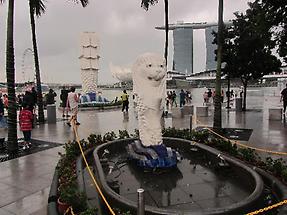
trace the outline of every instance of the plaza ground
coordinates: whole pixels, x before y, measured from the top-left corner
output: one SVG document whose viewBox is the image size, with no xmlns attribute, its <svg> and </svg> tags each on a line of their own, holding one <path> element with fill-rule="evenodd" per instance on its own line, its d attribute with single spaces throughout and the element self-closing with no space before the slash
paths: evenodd
<svg viewBox="0 0 287 215">
<path fill-rule="evenodd" d="M 55 168 L 59 158 L 58 152 L 62 152 L 64 147 L 60 146 L 49 149 L 15 159 L 0 163 L 0 190 L 1 194 L 0 203 L 0 215 L 9 215 L 13 214 L 26 215 L 44 215 L 46 214 L 49 189 Z M 287 127 L 286 120 L 277 121 L 269 120 L 268 108 L 281 107 L 279 100 L 280 98 L 278 94 L 267 93 L 262 95 L 248 95 L 248 110 L 245 112 L 236 112 L 233 108 L 227 111 L 223 106 L 222 115 L 222 119 L 223 127 L 254 129 L 248 141 L 243 141 L 244 144 L 275 151 L 287 152 Z M 127 130 L 132 133 L 137 126 L 137 121 L 135 112 L 132 105 L 128 114 L 122 113 L 120 109 L 107 111 L 81 111 L 79 114 L 79 120 L 81 124 L 78 129 L 80 138 L 85 139 L 92 133 L 103 134 L 108 131 Z M 66 125 L 66 121 L 61 120 L 61 113 L 58 111 L 58 119 L 56 124 L 46 124 L 38 126 L 34 129 L 32 135 L 33 139 L 42 140 L 63 144 L 69 140 L 74 139 L 72 129 Z M 165 118 L 165 127 L 189 128 L 190 124 L 190 116 L 180 118 Z M 209 117 L 193 117 L 193 127 L 205 125 L 212 126 L 213 120 L 213 105 L 209 105 Z M 193 103 L 196 106 L 202 106 L 200 93 L 198 97 L 194 96 Z M 0 134 L 4 135 L 8 131 L 3 130 Z"/>
</svg>

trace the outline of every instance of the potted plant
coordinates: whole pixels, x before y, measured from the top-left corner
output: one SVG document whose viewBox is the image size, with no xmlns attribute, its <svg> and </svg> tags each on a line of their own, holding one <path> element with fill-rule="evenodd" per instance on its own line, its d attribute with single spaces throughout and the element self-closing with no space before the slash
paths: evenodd
<svg viewBox="0 0 287 215">
<path fill-rule="evenodd" d="M 75 183 L 71 182 L 70 184 L 64 185 L 61 188 L 59 192 L 58 205 L 58 209 L 59 213 L 64 214 L 65 212 L 69 207 L 70 206 L 72 207 L 74 212 L 77 213 L 81 212 L 87 209 L 86 197 L 84 193 L 78 191 L 77 187 Z"/>
<path fill-rule="evenodd" d="M 60 214 L 64 214 L 67 209 L 71 206 L 72 199 L 73 199 L 75 194 L 77 190 L 76 186 L 75 186 L 72 185 L 62 186 L 59 192 L 59 197 L 57 202 L 58 204 L 58 211 Z"/>
</svg>

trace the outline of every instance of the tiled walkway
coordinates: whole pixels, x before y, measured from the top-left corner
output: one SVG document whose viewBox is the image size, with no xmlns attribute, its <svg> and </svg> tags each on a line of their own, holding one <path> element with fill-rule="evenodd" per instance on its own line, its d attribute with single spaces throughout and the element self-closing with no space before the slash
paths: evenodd
<svg viewBox="0 0 287 215">
<path fill-rule="evenodd" d="M 43 151 L 16 159 L 0 163 L 0 215 L 45 215 L 46 211 L 49 188 L 53 175 L 54 169 L 59 158 L 58 152 L 63 150 L 62 146 Z M 233 111 L 228 112 L 224 109 L 222 113 L 223 123 L 223 127 L 237 127 L 254 129 L 248 144 L 262 148 L 266 148 L 278 151 L 287 151 L 287 129 L 285 121 L 268 121 L 268 106 L 279 106 L 279 97 L 268 97 L 266 101 L 261 101 L 261 110 L 257 111 L 248 111 L 245 113 L 237 113 Z M 126 129 L 132 133 L 137 126 L 137 121 L 133 109 L 131 108 L 128 115 L 123 113 L 119 110 L 103 112 L 85 111 L 79 113 L 79 119 L 81 123 L 79 127 L 79 132 L 80 138 L 85 138 L 91 133 L 104 133 L 111 130 L 116 131 Z M 47 124 L 39 126 L 33 130 L 33 138 L 52 142 L 63 143 L 70 139 L 74 139 L 72 129 L 66 125 L 65 121 L 60 121 L 55 124 Z M 189 117 L 173 120 L 168 117 L 165 121 L 165 127 L 173 126 L 189 128 Z M 211 109 L 208 117 L 204 117 L 198 118 L 203 124 L 212 125 L 213 118 Z M 253 109 L 259 104 L 254 102 Z M 6 132 L 1 130 L 2 134 Z M 196 126 L 194 121 L 194 127 Z"/>
</svg>

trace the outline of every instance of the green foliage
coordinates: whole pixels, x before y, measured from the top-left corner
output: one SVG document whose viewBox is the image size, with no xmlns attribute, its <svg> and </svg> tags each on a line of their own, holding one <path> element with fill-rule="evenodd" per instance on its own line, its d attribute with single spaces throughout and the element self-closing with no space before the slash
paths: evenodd
<svg viewBox="0 0 287 215">
<path fill-rule="evenodd" d="M 72 186 L 66 186 L 61 190 L 60 195 L 60 200 L 68 204 L 73 207 L 74 212 L 79 213 L 77 212 L 85 211 L 87 208 L 86 197 L 84 193 L 80 192 L 78 192 L 78 190 L 76 186 L 70 185 Z"/>
<path fill-rule="evenodd" d="M 133 138 L 139 138 L 139 130 L 137 129 L 135 129 L 133 134 L 129 135 Z"/>
<path fill-rule="evenodd" d="M 272 23 L 266 20 L 266 12 L 262 5 L 257 2 L 249 3 L 249 7 L 245 13 L 235 13 L 236 18 L 233 22 L 232 26 L 224 30 L 224 43 L 223 47 L 222 60 L 226 63 L 222 74 L 226 74 L 231 78 L 240 78 L 244 87 L 243 110 L 246 110 L 246 89 L 249 81 L 254 80 L 256 81 L 264 76 L 273 72 L 280 72 L 281 61 L 277 57 L 272 54 L 272 50 L 276 47 L 276 41 L 274 38 L 273 33 L 270 29 L 273 27 Z"/>
<path fill-rule="evenodd" d="M 246 148 L 239 148 L 238 151 L 241 157 L 245 160 L 249 162 L 254 162 L 256 161 L 258 156 L 254 149 Z"/>
<path fill-rule="evenodd" d="M 133 214 L 129 211 L 126 211 L 124 212 L 118 208 L 113 208 L 114 212 L 118 215 L 131 215 Z"/>
<path fill-rule="evenodd" d="M 89 209 L 88 209 L 80 213 L 79 215 L 97 215 L 98 209 L 96 208 L 91 208 Z"/>
<path fill-rule="evenodd" d="M 146 10 L 150 9 L 149 8 L 149 6 L 153 5 L 159 2 L 157 1 L 159 0 L 142 0 L 141 4 L 141 8 L 142 7 Z"/>
<path fill-rule="evenodd" d="M 127 130 L 119 130 L 119 139 L 123 139 L 130 138 L 130 136 Z"/>
<path fill-rule="evenodd" d="M 115 132 L 111 131 L 112 132 L 108 132 L 104 134 L 103 138 L 103 142 L 107 142 L 115 140 L 117 138 L 117 134 L 116 136 Z"/>
<path fill-rule="evenodd" d="M 286 167 L 282 170 L 281 175 L 282 179 L 286 182 L 287 182 L 287 168 Z"/>
<path fill-rule="evenodd" d="M 285 172 L 286 174 L 287 168 L 285 164 L 285 160 L 284 162 L 282 158 L 281 158 L 273 160 L 271 157 L 267 157 L 266 160 L 265 165 L 266 163 L 266 169 L 271 172 L 278 176 L 282 176 L 283 178 L 283 173 L 282 175 L 283 171 L 285 175 Z"/>
<path fill-rule="evenodd" d="M 225 52 L 223 61 L 227 63 L 224 70 L 228 71 L 231 78 L 240 78 L 245 86 L 249 80 L 256 80 L 267 74 L 274 72 L 278 72 L 281 64 L 279 60 L 274 56 L 272 55 L 271 51 L 275 46 L 275 42 L 272 37 L 272 32 L 270 32 L 271 24 L 262 20 L 265 16 L 265 12 L 259 4 L 253 3 L 255 4 L 249 4 L 250 7 L 245 14 L 241 13 L 235 13 L 236 19 L 233 20 L 233 24 L 225 33 Z"/>
<path fill-rule="evenodd" d="M 285 62 L 287 62 L 287 7 L 286 0 L 256 0 L 255 3 L 261 5 L 265 13 L 264 12 L 264 17 L 259 17 L 261 18 L 260 22 L 267 22 L 271 24 L 273 28 L 270 28 L 270 30 L 275 37 L 276 43 L 278 45 L 278 49 L 277 51 L 281 57 L 283 57 Z"/>
<path fill-rule="evenodd" d="M 238 150 L 236 144 L 233 144 L 229 141 L 224 140 L 222 139 L 218 139 L 214 138 L 214 143 L 216 147 L 217 148 L 221 151 L 227 152 L 232 155 L 235 156 L 239 155 L 238 154 Z"/>
<path fill-rule="evenodd" d="M 101 135 L 99 134 L 90 134 L 89 138 L 88 136 L 88 141 L 91 145 L 95 146 L 100 145 L 103 143 L 103 139 Z"/>
</svg>

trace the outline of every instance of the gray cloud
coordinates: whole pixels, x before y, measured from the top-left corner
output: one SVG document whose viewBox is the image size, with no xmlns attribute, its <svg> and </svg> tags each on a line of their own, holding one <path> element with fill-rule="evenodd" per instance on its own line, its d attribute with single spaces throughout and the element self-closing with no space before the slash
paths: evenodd
<svg viewBox="0 0 287 215">
<path fill-rule="evenodd" d="M 115 82 L 109 70 L 109 63 L 111 62 L 116 65 L 126 65 L 132 63 L 139 54 L 149 51 L 163 53 L 164 43 L 164 32 L 156 30 L 153 27 L 164 24 L 164 8 L 163 1 L 152 7 L 147 12 L 140 7 L 140 0 L 126 0 L 122 1 L 110 0 L 101 1 L 91 0 L 89 5 L 85 8 L 82 7 L 69 1 L 51 0 L 46 3 L 47 11 L 41 18 L 37 19 L 37 35 L 39 50 L 41 71 L 43 80 L 47 82 L 80 83 L 80 74 L 78 57 L 79 53 L 79 37 L 81 32 L 86 31 L 96 31 L 100 39 L 101 53 L 99 79 L 100 83 Z M 188 22 L 217 21 L 217 8 L 218 0 L 175 0 L 170 2 L 170 22 L 175 22 L 181 20 Z M 26 48 L 32 47 L 28 5 L 27 1 L 15 1 L 15 42 L 16 72 L 17 80 L 22 81 L 21 71 L 22 69 L 23 53 Z M 0 81 L 5 81 L 5 57 L 6 23 L 7 3 L 0 7 Z M 197 62 L 195 69 L 199 71 L 204 68 L 204 37 L 202 32 L 197 32 L 194 39 L 195 45 L 195 62 Z M 239 1 L 225 1 L 225 19 L 232 19 L 234 11 L 244 11 L 247 6 L 247 0 Z M 170 36 L 169 60 L 172 61 L 172 32 Z M 25 62 L 31 62 L 29 59 Z"/>
</svg>

